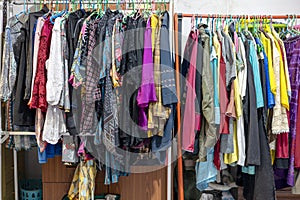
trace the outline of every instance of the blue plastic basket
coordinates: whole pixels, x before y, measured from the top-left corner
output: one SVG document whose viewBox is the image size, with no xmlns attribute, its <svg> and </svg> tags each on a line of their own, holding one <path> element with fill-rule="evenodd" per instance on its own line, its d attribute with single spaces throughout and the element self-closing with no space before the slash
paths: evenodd
<svg viewBox="0 0 300 200">
<path fill-rule="evenodd" d="M 23 180 L 19 182 L 21 183 L 20 184 L 21 200 L 42 200 L 42 181 L 40 180 Z"/>
</svg>

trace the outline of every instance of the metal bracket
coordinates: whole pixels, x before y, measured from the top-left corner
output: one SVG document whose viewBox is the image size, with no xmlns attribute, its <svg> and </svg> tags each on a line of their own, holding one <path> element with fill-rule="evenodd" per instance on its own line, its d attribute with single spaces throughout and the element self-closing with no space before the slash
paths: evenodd
<svg viewBox="0 0 300 200">
<path fill-rule="evenodd" d="M 2 144 L 7 140 L 9 136 L 9 132 L 5 131 L 1 131 L 1 138 L 0 143 Z"/>
</svg>

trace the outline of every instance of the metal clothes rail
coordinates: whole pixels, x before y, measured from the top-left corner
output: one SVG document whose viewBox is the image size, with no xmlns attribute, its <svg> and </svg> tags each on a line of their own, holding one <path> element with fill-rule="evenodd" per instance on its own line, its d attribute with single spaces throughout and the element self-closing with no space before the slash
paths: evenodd
<svg viewBox="0 0 300 200">
<path fill-rule="evenodd" d="M 182 19 L 185 18 L 199 17 L 202 18 L 230 18 L 235 19 L 239 18 L 250 19 L 260 19 L 258 18 L 267 19 L 277 19 L 300 18 L 300 15 L 230 15 L 208 14 L 196 14 L 178 13 L 174 13 L 174 25 L 175 59 L 175 65 L 177 85 L 177 94 L 179 98 L 180 96 L 179 73 L 181 66 L 182 46 Z M 177 120 L 176 120 L 178 128 L 177 136 L 178 138 L 178 194 L 178 200 L 184 200 L 183 170 L 182 153 L 181 147 L 182 143 L 181 127 L 181 122 L 180 101 L 178 101 L 177 108 Z"/>
<path fill-rule="evenodd" d="M 233 19 L 241 18 L 245 18 L 256 19 L 259 17 L 261 17 L 265 19 L 288 19 L 289 17 L 300 18 L 300 15 L 291 14 L 287 15 L 231 15 L 213 14 L 189 14 L 178 13 L 174 14 L 177 15 L 179 19 L 180 18 L 185 18 L 183 17 L 189 18 L 199 16 L 197 17 L 208 18 L 215 18 L 219 17 L 224 18 L 235 18 Z"/>
</svg>

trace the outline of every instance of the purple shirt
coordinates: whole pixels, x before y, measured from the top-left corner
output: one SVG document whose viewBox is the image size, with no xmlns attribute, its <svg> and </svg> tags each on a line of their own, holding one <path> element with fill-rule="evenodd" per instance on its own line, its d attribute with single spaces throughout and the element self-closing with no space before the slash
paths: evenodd
<svg viewBox="0 0 300 200">
<path fill-rule="evenodd" d="M 287 179 L 287 184 L 291 185 L 289 186 L 294 186 L 294 171 L 295 149 L 296 127 L 297 118 L 298 96 L 298 92 L 300 88 L 300 67 L 299 69 L 300 62 L 299 57 L 300 59 L 300 37 L 296 37 L 294 38 L 288 39 L 285 43 L 289 72 L 289 74 L 291 82 L 291 90 L 290 111 L 290 131 L 291 145 L 290 158 L 290 162 Z"/>
<path fill-rule="evenodd" d="M 142 80 L 141 85 L 138 91 L 137 99 L 137 103 L 139 108 L 139 122 L 138 120 L 139 125 L 143 130 L 147 130 L 148 128 L 147 109 L 150 102 L 156 102 L 157 100 L 154 79 L 154 67 L 153 63 L 152 44 L 152 35 L 151 37 L 152 32 L 150 24 L 150 17 L 148 20 L 146 29 L 144 35 L 144 52 L 143 57 L 142 76 Z"/>
</svg>

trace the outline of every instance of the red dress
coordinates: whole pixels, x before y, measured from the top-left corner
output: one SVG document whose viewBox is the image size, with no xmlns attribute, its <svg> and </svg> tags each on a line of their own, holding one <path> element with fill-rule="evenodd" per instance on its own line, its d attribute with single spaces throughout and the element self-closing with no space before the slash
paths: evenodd
<svg viewBox="0 0 300 200">
<path fill-rule="evenodd" d="M 47 111 L 46 90 L 46 79 L 47 81 L 46 73 L 46 69 L 45 65 L 46 61 L 49 57 L 50 51 L 50 47 L 52 32 L 53 24 L 51 23 L 49 17 L 45 22 L 41 32 L 39 48 L 38 53 L 37 69 L 33 87 L 32 96 L 32 100 L 30 104 L 30 108 L 40 108 L 42 112 L 46 112 Z"/>
</svg>

